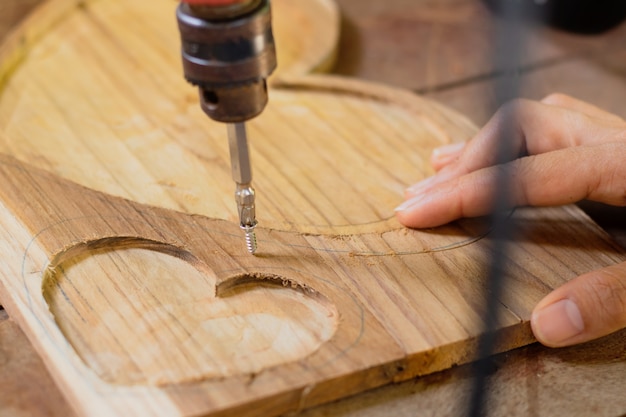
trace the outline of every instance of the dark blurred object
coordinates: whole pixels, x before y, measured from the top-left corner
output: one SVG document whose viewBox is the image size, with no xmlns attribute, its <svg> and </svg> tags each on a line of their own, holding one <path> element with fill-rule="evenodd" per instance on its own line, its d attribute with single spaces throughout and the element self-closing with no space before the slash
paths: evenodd
<svg viewBox="0 0 626 417">
<path fill-rule="evenodd" d="M 626 207 L 609 206 L 601 203 L 584 200 L 576 204 L 588 215 L 603 229 L 609 233 L 614 240 L 624 248 L 626 249 Z"/>
<path fill-rule="evenodd" d="M 626 0 L 483 0 L 494 12 L 501 13 L 503 3 L 509 1 L 520 1 L 525 4 L 526 17 L 570 32 L 588 34 L 597 34 L 608 30 L 616 26 L 626 18 Z"/>
</svg>

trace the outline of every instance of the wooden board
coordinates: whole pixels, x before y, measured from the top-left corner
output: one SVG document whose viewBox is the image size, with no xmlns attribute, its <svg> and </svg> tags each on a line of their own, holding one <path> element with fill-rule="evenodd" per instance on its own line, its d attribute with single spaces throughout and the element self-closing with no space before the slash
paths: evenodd
<svg viewBox="0 0 626 417">
<path fill-rule="evenodd" d="M 61 394 L 43 363 L 22 331 L 8 316 L 5 310 L 0 309 L 0 417 L 76 417 L 66 400 Z"/>
<path fill-rule="evenodd" d="M 259 203 L 259 255 L 247 255 L 234 217 L 224 126 L 209 122 L 198 108 L 194 91 L 181 80 L 171 2 L 155 2 L 145 15 L 141 3 L 119 1 L 93 1 L 76 9 L 67 1 L 51 1 L 21 31 L 40 33 L 29 41 L 4 45 L 2 57 L 22 57 L 6 80 L 0 101 L 1 160 L 0 165 L 0 228 L 3 262 L 0 271 L 2 300 L 37 348 L 56 381 L 80 415 L 273 415 L 301 409 L 379 385 L 431 372 L 470 360 L 481 329 L 484 271 L 490 252 L 489 232 L 480 221 L 463 221 L 427 232 L 402 229 L 393 218 L 393 208 L 400 200 L 404 186 L 430 173 L 426 158 L 435 145 L 469 137 L 475 129 L 462 117 L 438 105 L 401 91 L 339 78 L 303 76 L 302 70 L 277 74 L 267 112 L 250 124 Z M 527 323 L 532 306 L 551 289 L 578 274 L 625 259 L 619 249 L 575 207 L 517 211 L 511 218 L 524 231 L 508 260 L 510 285 L 501 302 L 501 351 L 532 342 Z M 276 11 L 285 6 L 295 3 L 274 1 Z M 332 57 L 333 44 L 322 56 Z M 319 22 L 311 28 L 329 28 Z"/>
<path fill-rule="evenodd" d="M 354 76 L 412 90 L 444 103 L 462 113 L 480 126 L 486 123 L 493 114 L 496 103 L 495 81 L 505 69 L 496 67 L 493 53 L 499 19 L 487 6 L 484 0 L 395 0 L 385 1 L 337 0 L 346 24 L 342 33 L 339 56 L 334 71 L 339 74 Z M 554 92 L 562 92 L 593 103 L 622 117 L 626 116 L 622 100 L 626 92 L 625 75 L 626 23 L 607 32 L 590 36 L 565 32 L 557 29 L 531 24 L 526 29 L 524 54 L 520 58 L 521 96 L 538 100 Z"/>
</svg>

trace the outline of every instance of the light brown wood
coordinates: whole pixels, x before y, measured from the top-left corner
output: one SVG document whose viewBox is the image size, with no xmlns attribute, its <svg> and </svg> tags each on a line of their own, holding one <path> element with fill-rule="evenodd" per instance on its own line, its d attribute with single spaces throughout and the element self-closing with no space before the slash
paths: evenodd
<svg viewBox="0 0 626 417">
<path fill-rule="evenodd" d="M 482 305 L 483 268 L 489 256 L 489 243 L 470 221 L 428 233 L 396 229 L 388 232 L 347 236 L 311 235 L 261 228 L 258 234 L 264 248 L 261 256 L 252 257 L 242 252 L 238 227 L 230 222 L 144 206 L 83 188 L 3 156 L 0 183 L 3 254 L 7 258 L 2 270 L 3 297 L 8 309 L 30 336 L 79 414 L 108 415 L 160 415 L 235 412 L 239 415 L 276 414 L 304 408 L 378 385 L 441 369 L 472 359 L 473 341 L 480 333 L 479 315 Z M 583 271 L 624 258 L 602 232 L 572 209 L 520 210 L 513 218 L 526 231 L 510 261 L 509 290 L 502 302 L 500 351 L 532 341 L 525 323 L 533 304 L 550 288 Z M 599 253 L 587 252 L 590 243 Z"/>
<path fill-rule="evenodd" d="M 280 46 L 277 51 L 277 58 L 279 65 L 274 75 L 287 74 L 294 75 L 328 71 L 334 64 L 339 35 L 339 13 L 333 0 L 303 1 L 297 4 L 284 0 L 276 0 L 273 9 L 273 28 L 275 36 L 279 40 Z M 72 15 L 81 15 L 77 10 L 82 10 L 88 15 L 94 0 L 48 0 L 42 2 L 35 13 L 31 13 L 17 30 L 4 39 L 0 51 L 0 88 L 31 51 L 32 47 L 43 37 L 49 35 L 49 30 Z M 136 22 L 142 21 L 152 27 L 153 33 L 162 29 L 162 33 L 170 36 L 150 40 L 156 44 L 165 42 L 160 46 L 171 49 L 177 47 L 179 39 L 174 28 L 176 24 L 171 17 L 177 2 L 161 0 L 159 7 L 152 7 L 150 3 L 139 2 L 132 7 L 123 4 L 120 15 L 119 4 L 117 14 L 111 9 L 108 13 L 109 24 L 119 25 L 128 25 L 129 32 L 134 32 Z M 153 26 L 156 22 L 165 25 L 161 28 Z M 98 33 L 102 37 L 107 37 L 107 33 Z M 82 16 L 89 21 L 89 16 Z M 91 28 L 97 33 L 97 28 Z"/>
<path fill-rule="evenodd" d="M 474 345 L 481 332 L 480 317 L 484 303 L 484 270 L 490 254 L 489 232 L 480 221 L 465 221 L 431 231 L 406 231 L 393 220 L 393 210 L 407 184 L 430 173 L 426 158 L 434 146 L 470 136 L 476 130 L 466 119 L 438 105 L 402 91 L 331 77 L 297 77 L 298 71 L 277 76 L 267 111 L 250 125 L 259 198 L 259 256 L 245 254 L 232 207 L 232 191 L 223 126 L 208 122 L 197 106 L 195 92 L 180 79 L 175 28 L 169 26 L 171 2 L 153 2 L 152 13 L 141 14 L 142 6 L 119 1 L 95 1 L 68 13 L 29 47 L 29 54 L 8 80 L 0 98 L 1 147 L 5 154 L 0 165 L 0 220 L 3 249 L 2 298 L 35 346 L 79 415 L 189 415 L 202 414 L 273 415 L 305 408 L 375 386 L 443 369 L 472 359 Z M 502 300 L 499 351 L 532 342 L 527 321 L 532 307 L 548 290 L 583 272 L 624 259 L 619 249 L 575 207 L 517 211 L 512 218 L 525 231 L 508 261 L 510 285 Z"/>
</svg>

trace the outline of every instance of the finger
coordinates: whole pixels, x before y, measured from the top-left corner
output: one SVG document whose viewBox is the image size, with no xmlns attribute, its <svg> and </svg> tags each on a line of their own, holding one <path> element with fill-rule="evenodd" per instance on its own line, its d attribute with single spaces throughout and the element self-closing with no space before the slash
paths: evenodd
<svg viewBox="0 0 626 417">
<path fill-rule="evenodd" d="M 489 121 L 467 145 L 456 168 L 459 172 L 466 173 L 489 166 L 507 162 L 518 157 L 543 153 L 581 144 L 579 135 L 574 135 L 568 128 L 572 123 L 572 111 L 524 99 L 518 99 L 510 102 L 501 107 Z M 506 141 L 508 152 L 503 155 L 498 155 L 496 151 L 501 145 L 501 141 Z"/>
<path fill-rule="evenodd" d="M 522 158 L 507 164 L 484 168 L 433 186 L 409 199 L 395 209 L 399 221 L 406 226 L 416 228 L 435 227 L 463 217 L 474 217 L 488 214 L 493 207 L 493 193 L 500 174 L 509 176 L 508 203 L 510 207 L 530 205 L 537 206 L 549 206 L 567 204 L 587 199 L 619 206 L 626 205 L 626 164 L 622 164 L 626 157 L 626 143 L 613 143 L 592 147 L 578 147 Z"/>
<path fill-rule="evenodd" d="M 435 176 L 407 188 L 406 192 L 407 197 L 411 197 L 436 185 L 486 167 L 509 161 L 528 154 L 529 150 L 533 153 L 541 153 L 570 146 L 569 142 L 560 135 L 553 126 L 563 125 L 551 113 L 561 114 L 563 111 L 540 103 L 527 100 L 519 99 L 502 106 L 480 131 L 456 154 L 438 167 L 439 171 Z M 508 142 L 508 153 L 499 160 L 495 153 L 504 136 Z M 541 147 L 533 142 L 539 142 L 539 136 L 543 139 Z M 532 143 L 527 143 L 529 139 Z"/>
<path fill-rule="evenodd" d="M 622 118 L 596 106 L 562 93 L 554 93 L 547 96 L 541 100 L 542 103 L 567 109 L 582 113 L 594 118 L 598 118 L 607 120 L 625 122 Z"/>
<path fill-rule="evenodd" d="M 460 154 L 449 160 L 441 167 L 436 175 L 426 181 L 415 184 L 407 188 L 406 193 L 408 198 L 432 188 L 439 184 L 483 168 L 512 160 L 520 156 L 540 154 L 575 146 L 601 144 L 619 140 L 626 141 L 626 123 L 622 121 L 603 121 L 593 120 L 587 115 L 567 109 L 527 100 L 516 100 L 502 107 L 477 135 L 465 146 Z M 498 156 L 496 151 L 501 140 L 507 140 L 508 153 Z"/>
<path fill-rule="evenodd" d="M 430 160 L 432 167 L 437 171 L 456 160 L 462 153 L 466 145 L 466 142 L 460 142 L 446 145 L 434 149 L 431 155 Z"/>
<path fill-rule="evenodd" d="M 543 299 L 535 308 L 531 317 L 531 326 L 537 340 L 546 346 L 557 347 L 573 345 L 595 339 L 609 334 L 626 327 L 626 262 L 580 276 L 558 288 Z"/>
</svg>

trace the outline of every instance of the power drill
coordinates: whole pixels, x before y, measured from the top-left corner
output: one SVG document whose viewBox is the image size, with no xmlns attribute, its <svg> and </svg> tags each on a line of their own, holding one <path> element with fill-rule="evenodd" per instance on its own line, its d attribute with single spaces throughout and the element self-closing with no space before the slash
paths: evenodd
<svg viewBox="0 0 626 417">
<path fill-rule="evenodd" d="M 276 67 L 276 55 L 271 23 L 271 9 L 269 0 L 182 0 L 176 12 L 182 45 L 181 49 L 184 74 L 187 81 L 199 88 L 200 103 L 203 110 L 211 119 L 227 124 L 227 129 L 233 179 L 236 183 L 235 199 L 237 204 L 241 228 L 245 233 L 248 251 L 253 255 L 258 248 L 254 231 L 257 224 L 255 208 L 255 191 L 251 184 L 252 175 L 245 122 L 259 115 L 268 103 L 267 80 Z"/>
</svg>

